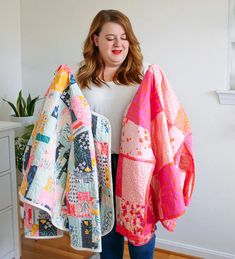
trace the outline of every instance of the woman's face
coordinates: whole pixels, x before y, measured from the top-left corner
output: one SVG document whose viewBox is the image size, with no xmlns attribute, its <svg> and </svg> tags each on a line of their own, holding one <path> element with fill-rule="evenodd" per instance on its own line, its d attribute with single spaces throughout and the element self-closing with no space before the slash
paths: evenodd
<svg viewBox="0 0 235 259">
<path fill-rule="evenodd" d="M 120 66 L 123 62 L 127 56 L 129 49 L 129 42 L 128 42 L 126 33 L 123 28 L 120 24 L 111 22 L 106 22 L 103 26 L 99 35 L 94 35 L 94 41 L 96 46 L 98 47 L 100 55 L 104 62 L 106 67 L 120 67 Z"/>
</svg>

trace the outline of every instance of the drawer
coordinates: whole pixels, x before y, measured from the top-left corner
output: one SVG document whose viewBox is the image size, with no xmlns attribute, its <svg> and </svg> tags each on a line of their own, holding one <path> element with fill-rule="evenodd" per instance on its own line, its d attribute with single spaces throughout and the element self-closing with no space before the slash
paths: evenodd
<svg viewBox="0 0 235 259">
<path fill-rule="evenodd" d="M 13 221 L 12 214 L 12 210 L 8 210 L 3 213 L 0 213 L 0 223 L 1 221 L 0 228 L 0 258 L 1 258 L 5 255 L 10 252 L 14 249 L 13 227 Z"/>
<path fill-rule="evenodd" d="M 1 176 L 0 174 L 0 212 L 3 209 L 8 207 L 11 206 L 12 202 L 11 191 L 11 179 L 10 174 L 8 174 Z"/>
<path fill-rule="evenodd" d="M 4 137 L 0 138 L 0 173 L 6 171 L 10 169 L 10 162 L 9 153 L 10 155 L 9 150 L 9 137 Z"/>
</svg>

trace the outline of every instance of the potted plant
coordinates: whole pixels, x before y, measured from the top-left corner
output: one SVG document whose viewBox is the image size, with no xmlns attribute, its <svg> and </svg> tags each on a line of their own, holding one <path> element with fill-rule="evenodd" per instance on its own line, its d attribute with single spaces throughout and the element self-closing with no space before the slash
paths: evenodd
<svg viewBox="0 0 235 259">
<path fill-rule="evenodd" d="M 1 99 L 5 102 L 9 104 L 12 109 L 14 113 L 14 114 L 11 115 L 11 120 L 15 122 L 20 122 L 22 125 L 23 126 L 15 131 L 16 136 L 20 136 L 23 135 L 24 131 L 24 129 L 23 127 L 34 123 L 34 114 L 35 106 L 37 101 L 40 100 L 38 96 L 32 99 L 30 93 L 26 99 L 22 94 L 22 90 L 20 90 L 18 94 L 17 100 L 15 104 L 3 98 Z"/>
<path fill-rule="evenodd" d="M 30 93 L 27 98 L 27 99 L 24 98 L 22 94 L 22 90 L 19 91 L 21 92 L 19 92 L 16 104 L 13 104 L 12 102 L 5 100 L 7 99 L 2 98 L 3 101 L 8 103 L 11 107 L 13 109 L 14 113 L 12 116 L 17 117 L 24 117 L 33 116 L 36 102 L 39 100 L 39 96 L 35 97 L 37 98 L 32 99 Z"/>
</svg>

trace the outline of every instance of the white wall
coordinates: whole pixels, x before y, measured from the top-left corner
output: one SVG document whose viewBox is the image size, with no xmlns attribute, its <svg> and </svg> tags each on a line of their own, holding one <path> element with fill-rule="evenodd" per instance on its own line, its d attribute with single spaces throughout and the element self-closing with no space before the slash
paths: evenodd
<svg viewBox="0 0 235 259">
<path fill-rule="evenodd" d="M 0 97 L 15 102 L 17 95 L 19 91 L 22 87 L 21 82 L 22 82 L 21 73 L 21 57 L 20 34 L 20 4 L 19 0 L 0 0 L 0 79 Z M 10 106 L 6 104 L 0 98 L 0 120 L 9 120 L 9 117 L 11 110 Z"/>
<path fill-rule="evenodd" d="M 214 92 L 217 89 L 226 87 L 227 44 L 227 30 L 228 0 L 169 0 L 129 1 L 121 0 L 117 1 L 103 0 L 96 1 L 88 0 L 84 1 L 80 0 L 49 0 L 45 1 L 31 0 L 21 0 L 21 20 L 23 89 L 32 93 L 43 95 L 47 88 L 53 76 L 53 72 L 60 63 L 74 64 L 81 59 L 81 47 L 86 35 L 91 20 L 99 10 L 111 8 L 121 10 L 129 16 L 141 44 L 144 56 L 147 61 L 160 64 L 163 68 L 178 96 L 185 107 L 191 120 L 194 136 L 195 153 L 197 170 L 196 185 L 192 203 L 185 216 L 179 219 L 177 228 L 174 233 L 168 233 L 159 226 L 158 233 L 159 239 L 157 245 L 161 247 L 202 256 L 206 258 L 235 258 L 235 205 L 235 173 L 234 158 L 235 136 L 235 106 L 223 106 L 219 104 Z M 13 51 L 18 50 L 17 43 Z"/>
</svg>

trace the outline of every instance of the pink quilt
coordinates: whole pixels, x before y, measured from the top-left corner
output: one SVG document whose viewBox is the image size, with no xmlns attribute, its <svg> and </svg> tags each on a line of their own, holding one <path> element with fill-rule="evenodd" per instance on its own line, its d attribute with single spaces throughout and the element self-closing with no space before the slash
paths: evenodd
<svg viewBox="0 0 235 259">
<path fill-rule="evenodd" d="M 194 184 L 194 160 L 192 146 L 192 134 L 187 115 L 169 85 L 169 83 L 160 67 L 156 65 L 151 65 L 146 73 L 140 86 L 124 117 L 122 128 L 121 143 L 118 166 L 116 190 L 117 216 L 117 225 L 116 230 L 128 238 L 129 241 L 136 245 L 142 245 L 148 242 L 154 234 L 156 224 L 159 220 L 165 228 L 170 231 L 174 230 L 177 218 L 185 213 L 186 208 L 189 204 L 193 190 Z"/>
</svg>

